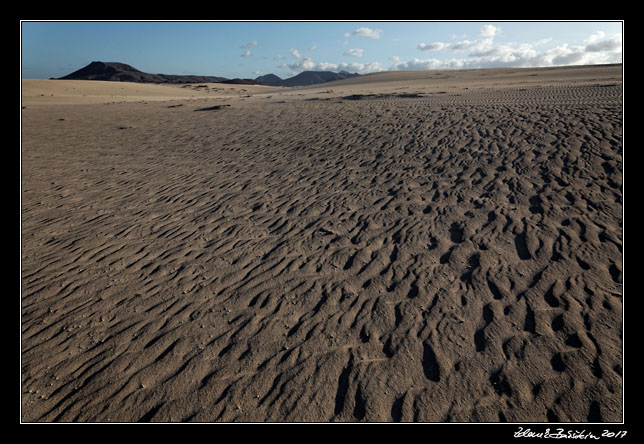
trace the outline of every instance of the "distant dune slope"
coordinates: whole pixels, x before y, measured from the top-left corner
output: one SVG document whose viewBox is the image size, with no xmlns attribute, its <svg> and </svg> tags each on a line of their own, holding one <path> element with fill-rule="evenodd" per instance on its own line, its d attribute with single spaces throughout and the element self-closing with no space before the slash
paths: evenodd
<svg viewBox="0 0 644 444">
<path fill-rule="evenodd" d="M 237 97 L 241 95 L 277 93 L 284 88 L 259 85 L 244 85 L 209 83 L 189 84 L 185 85 L 165 84 L 160 85 L 143 83 L 77 80 L 49 80 L 23 79 L 21 82 L 23 106 L 126 102 L 141 101 L 191 100 L 208 98 Z"/>
</svg>

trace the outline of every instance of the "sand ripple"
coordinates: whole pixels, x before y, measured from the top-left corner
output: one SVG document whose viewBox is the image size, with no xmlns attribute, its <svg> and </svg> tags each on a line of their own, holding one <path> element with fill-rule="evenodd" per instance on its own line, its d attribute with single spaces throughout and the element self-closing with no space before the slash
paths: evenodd
<svg viewBox="0 0 644 444">
<path fill-rule="evenodd" d="M 622 133 L 621 84 L 604 84 L 474 90 L 411 97 L 311 100 L 238 100 L 212 111 L 193 112 L 222 102 L 166 102 L 36 107 L 23 110 L 22 187 L 22 420 L 28 421 L 621 421 L 622 235 Z"/>
</svg>

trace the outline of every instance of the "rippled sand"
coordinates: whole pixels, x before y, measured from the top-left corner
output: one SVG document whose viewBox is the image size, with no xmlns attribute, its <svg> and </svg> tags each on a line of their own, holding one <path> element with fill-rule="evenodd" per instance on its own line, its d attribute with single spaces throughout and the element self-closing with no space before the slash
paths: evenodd
<svg viewBox="0 0 644 444">
<path fill-rule="evenodd" d="M 22 421 L 384 422 L 395 421 L 460 422 L 613 422 L 622 420 L 622 66 L 564 68 L 381 73 L 307 88 L 222 88 L 216 84 L 179 86 L 110 84 L 87 99 L 93 82 L 81 83 L 60 96 L 61 80 L 23 86 L 21 173 Z M 131 88 L 129 95 L 109 93 L 115 87 Z"/>
</svg>

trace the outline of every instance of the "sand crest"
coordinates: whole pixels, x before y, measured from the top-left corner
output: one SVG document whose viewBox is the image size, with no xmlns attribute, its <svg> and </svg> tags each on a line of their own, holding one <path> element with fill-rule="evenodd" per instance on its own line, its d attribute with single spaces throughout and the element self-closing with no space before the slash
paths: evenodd
<svg viewBox="0 0 644 444">
<path fill-rule="evenodd" d="M 617 422 L 622 420 L 622 66 L 380 73 L 311 87 L 213 91 L 215 87 L 123 84 L 105 82 L 23 81 L 21 173 L 22 420 L 29 422 L 78 421 L 423 422 Z"/>
</svg>

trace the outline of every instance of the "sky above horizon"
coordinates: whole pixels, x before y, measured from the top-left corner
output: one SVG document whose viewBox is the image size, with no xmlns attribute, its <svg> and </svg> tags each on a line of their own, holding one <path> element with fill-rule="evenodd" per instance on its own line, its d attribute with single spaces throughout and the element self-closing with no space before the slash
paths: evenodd
<svg viewBox="0 0 644 444">
<path fill-rule="evenodd" d="M 103 22 L 75 21 L 22 21 L 21 26 L 21 78 L 42 79 L 64 76 L 96 61 L 125 63 L 147 73 L 207 75 L 235 78 L 252 78 L 271 73 L 286 78 L 307 70 L 356 72 L 361 74 L 390 70 L 447 69 L 467 69 L 501 67 L 539 67 L 615 63 L 623 63 L 623 23 L 619 21 L 566 22 L 494 21 L 403 21 L 381 22 L 327 21 L 227 21 L 223 22 L 165 21 L 117 21 Z"/>
</svg>

